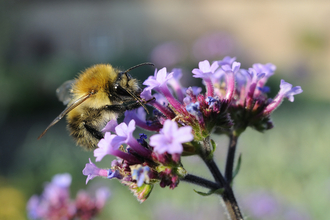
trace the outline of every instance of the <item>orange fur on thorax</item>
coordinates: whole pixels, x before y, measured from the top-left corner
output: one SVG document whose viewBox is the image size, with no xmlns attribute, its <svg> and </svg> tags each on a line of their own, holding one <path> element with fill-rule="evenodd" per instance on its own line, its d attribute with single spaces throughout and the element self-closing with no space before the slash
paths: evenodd
<svg viewBox="0 0 330 220">
<path fill-rule="evenodd" d="M 97 108 L 109 104 L 111 104 L 106 91 L 104 90 L 117 79 L 117 70 L 112 67 L 111 65 L 107 64 L 99 64 L 85 70 L 77 79 L 73 87 L 73 101 L 81 97 L 94 91 L 95 94 L 89 98 L 83 103 L 82 103 L 81 107 L 86 106 Z"/>
</svg>

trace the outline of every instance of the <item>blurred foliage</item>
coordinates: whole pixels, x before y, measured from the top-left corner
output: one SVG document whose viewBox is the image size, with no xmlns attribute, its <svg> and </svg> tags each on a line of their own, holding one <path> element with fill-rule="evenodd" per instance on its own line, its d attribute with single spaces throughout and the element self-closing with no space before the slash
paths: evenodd
<svg viewBox="0 0 330 220">
<path fill-rule="evenodd" d="M 26 202 L 27 200 L 22 192 L 18 189 L 11 186 L 6 186 L 1 184 L 0 189 L 0 201 L 1 205 L 0 210 L 0 219 L 5 220 L 9 220 L 13 219 L 22 220 L 26 218 L 25 213 Z M 2 183 L 3 181 L 4 180 L 0 180 Z"/>
</svg>

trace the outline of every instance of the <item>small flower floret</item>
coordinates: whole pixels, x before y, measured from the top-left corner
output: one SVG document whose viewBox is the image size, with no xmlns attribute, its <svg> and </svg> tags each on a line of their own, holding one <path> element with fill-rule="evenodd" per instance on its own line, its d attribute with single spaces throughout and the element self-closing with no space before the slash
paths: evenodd
<svg viewBox="0 0 330 220">
<path fill-rule="evenodd" d="M 158 71 L 158 73 L 156 70 L 154 76 L 150 76 L 147 80 L 145 80 L 143 84 L 147 86 L 147 88 L 145 89 L 150 90 L 158 87 L 162 87 L 164 85 L 166 85 L 167 81 L 171 79 L 173 77 L 173 73 L 171 73 L 167 74 L 167 72 L 166 68 L 163 68 Z"/>
<path fill-rule="evenodd" d="M 219 66 L 218 62 L 214 62 L 211 66 L 209 62 L 210 61 L 205 60 L 200 62 L 199 63 L 199 69 L 195 68 L 192 72 L 194 74 L 193 77 L 198 78 L 203 78 L 203 79 L 211 77 L 209 76 L 213 74 L 214 74 L 215 71 Z"/>
<path fill-rule="evenodd" d="M 83 172 L 84 175 L 87 176 L 86 183 L 87 184 L 89 180 L 90 180 L 96 177 L 97 176 L 102 176 L 104 177 L 108 176 L 108 172 L 107 170 L 98 168 L 95 164 L 91 162 L 91 159 L 89 159 L 89 163 L 86 164 L 85 167 L 82 172 Z"/>
<path fill-rule="evenodd" d="M 189 126 L 178 128 L 178 126 L 176 122 L 170 120 L 166 120 L 162 129 L 160 130 L 159 134 L 154 135 L 150 137 L 150 145 L 154 147 L 154 151 L 159 153 L 161 154 L 166 152 L 170 154 L 181 154 L 183 150 L 183 148 L 182 144 L 193 140 L 192 128 Z"/>
</svg>

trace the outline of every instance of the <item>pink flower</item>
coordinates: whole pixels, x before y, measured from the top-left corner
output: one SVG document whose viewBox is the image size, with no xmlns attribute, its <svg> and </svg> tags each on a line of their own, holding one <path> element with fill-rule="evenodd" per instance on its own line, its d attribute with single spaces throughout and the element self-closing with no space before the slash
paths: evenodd
<svg viewBox="0 0 330 220">
<path fill-rule="evenodd" d="M 159 134 L 154 135 L 150 137 L 150 145 L 154 147 L 154 151 L 159 153 L 161 154 L 167 152 L 170 154 L 177 154 L 175 153 L 181 154 L 183 150 L 182 142 L 183 143 L 192 141 L 194 137 L 192 133 L 192 128 L 189 126 L 178 128 L 178 126 L 176 122 L 170 120 L 166 120 L 163 127 L 160 131 Z"/>
</svg>

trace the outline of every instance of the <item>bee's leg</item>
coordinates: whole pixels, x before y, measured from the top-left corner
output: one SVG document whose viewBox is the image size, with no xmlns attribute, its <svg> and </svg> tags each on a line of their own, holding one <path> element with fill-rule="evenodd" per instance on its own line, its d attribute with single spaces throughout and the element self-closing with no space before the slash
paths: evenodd
<svg viewBox="0 0 330 220">
<path fill-rule="evenodd" d="M 144 99 L 141 106 L 141 103 L 139 102 L 133 103 L 125 105 L 126 104 L 114 105 L 107 105 L 103 107 L 105 111 L 110 111 L 118 113 L 122 113 L 126 111 L 127 110 L 131 110 L 136 109 L 142 106 L 147 110 L 143 105 L 151 101 L 155 100 L 154 96 L 152 99 L 144 101 Z"/>
<path fill-rule="evenodd" d="M 136 109 L 142 106 L 141 105 L 140 103 L 131 103 L 133 104 L 126 105 L 120 104 L 122 105 L 108 105 L 104 106 L 104 110 L 118 113 L 122 113 L 126 111 L 127 110 L 131 110 Z"/>
<path fill-rule="evenodd" d="M 84 121 L 84 126 L 89 133 L 94 137 L 99 140 L 101 140 L 103 137 L 104 139 L 104 137 L 103 133 L 99 131 L 93 127 L 89 125 L 85 122 Z"/>
</svg>

